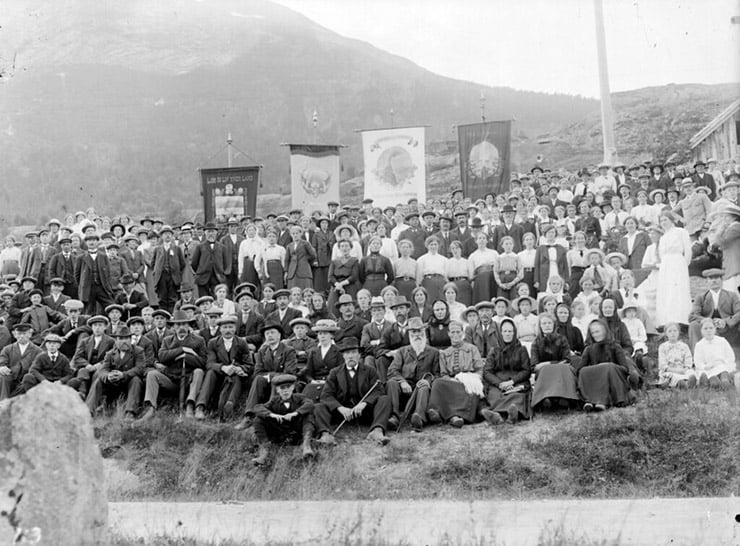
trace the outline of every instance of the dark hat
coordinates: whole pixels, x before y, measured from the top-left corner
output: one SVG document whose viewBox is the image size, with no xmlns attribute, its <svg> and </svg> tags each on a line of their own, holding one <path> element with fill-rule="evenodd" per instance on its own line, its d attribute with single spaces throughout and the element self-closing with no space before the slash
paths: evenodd
<svg viewBox="0 0 740 546">
<path fill-rule="evenodd" d="M 197 306 L 191 303 L 188 303 L 183 305 L 179 308 L 183 311 L 186 311 L 191 310 L 195 311 L 197 310 Z"/>
<path fill-rule="evenodd" d="M 32 289 L 28 294 L 29 298 L 30 297 L 34 295 L 38 295 L 42 297 L 43 299 L 43 291 L 39 289 Z"/>
<path fill-rule="evenodd" d="M 146 222 L 153 223 L 153 220 L 149 217 L 145 217 L 140 220 L 140 225 L 142 225 Z"/>
<path fill-rule="evenodd" d="M 239 284 L 234 288 L 233 292 L 237 294 L 239 293 L 246 288 L 247 289 L 254 293 L 254 291 L 255 293 L 257 288 L 255 284 L 248 282 L 244 282 Z"/>
<path fill-rule="evenodd" d="M 91 326 L 97 323 L 103 323 L 107 325 L 109 324 L 109 318 L 103 315 L 96 315 L 92 317 L 90 317 L 87 321 L 87 326 Z"/>
<path fill-rule="evenodd" d="M 339 206 L 339 203 L 335 201 L 332 200 L 327 203 L 327 206 Z"/>
<path fill-rule="evenodd" d="M 240 222 L 234 217 L 232 217 L 228 219 L 226 223 L 227 226 L 233 226 L 231 225 L 238 226 Z"/>
<path fill-rule="evenodd" d="M 284 331 L 282 326 L 279 322 L 271 321 L 269 322 L 265 322 L 261 328 L 260 327 L 260 332 L 264 334 L 267 330 L 274 329 L 278 331 L 283 337 Z"/>
<path fill-rule="evenodd" d="M 204 227 L 204 231 L 218 231 L 218 228 L 214 222 L 207 222 Z"/>
<path fill-rule="evenodd" d="M 226 324 L 230 324 L 235 325 L 237 324 L 237 317 L 234 315 L 227 315 L 223 317 L 218 319 L 216 323 L 219 326 Z"/>
<path fill-rule="evenodd" d="M 713 269 L 709 269 L 702 272 L 702 276 L 705 278 L 722 277 L 724 277 L 724 270 L 717 268 L 711 268 Z"/>
<path fill-rule="evenodd" d="M 414 217 L 419 217 L 419 215 L 418 211 L 412 211 L 405 215 L 404 219 L 407 220 L 408 220 Z"/>
<path fill-rule="evenodd" d="M 114 248 L 117 250 L 120 248 L 118 244 L 116 242 L 112 242 L 107 245 L 106 244 L 106 249 L 109 249 Z"/>
<path fill-rule="evenodd" d="M 138 323 L 143 325 L 145 324 L 145 320 L 140 316 L 133 316 L 126 321 L 127 326 L 131 326 L 134 324 Z"/>
<path fill-rule="evenodd" d="M 122 338 L 127 337 L 131 337 L 131 333 L 128 327 L 129 326 L 119 326 L 116 330 L 116 331 L 112 333 L 112 337 Z"/>
<path fill-rule="evenodd" d="M 122 223 L 118 222 L 115 223 L 111 224 L 110 228 L 111 230 L 111 231 L 116 227 L 120 227 L 125 234 L 126 228 Z"/>
<path fill-rule="evenodd" d="M 293 328 L 297 325 L 303 325 L 310 328 L 311 324 L 310 320 L 307 319 L 302 317 L 298 317 L 290 321 L 289 325 L 292 329 Z"/>
<path fill-rule="evenodd" d="M 273 297 L 276 301 L 278 297 L 287 296 L 285 297 L 290 297 L 290 290 L 286 289 L 280 289 L 276 291 L 275 290 Z"/>
<path fill-rule="evenodd" d="M 394 213 L 396 212 L 396 208 L 390 205 L 387 205 L 383 210 L 383 212 L 391 211 Z"/>
<path fill-rule="evenodd" d="M 353 297 L 349 294 L 342 294 L 338 299 L 336 303 L 335 304 L 335 308 L 338 309 L 341 305 L 348 304 L 354 304 L 354 302 Z"/>
<path fill-rule="evenodd" d="M 515 210 L 513 206 L 509 204 L 506 204 L 501 210 L 502 213 L 515 213 Z"/>
<path fill-rule="evenodd" d="M 359 351 L 359 343 L 355 337 L 344 337 L 337 346 L 340 352 Z"/>
<path fill-rule="evenodd" d="M 407 300 L 405 296 L 396 296 L 393 301 L 393 302 L 390 307 L 392 309 L 403 306 L 410 308 L 411 306 L 410 302 Z"/>
<path fill-rule="evenodd" d="M 123 285 L 128 284 L 132 284 L 135 282 L 133 278 L 130 274 L 124 274 L 120 279 L 120 283 Z"/>
<path fill-rule="evenodd" d="M 535 166 L 530 170 L 530 174 L 534 174 L 535 172 L 536 171 L 540 171 L 538 172 L 543 173 L 544 172 L 542 168 L 539 166 Z"/>
<path fill-rule="evenodd" d="M 483 224 L 481 219 L 477 217 L 476 217 L 472 219 L 470 228 L 482 228 Z"/>
<path fill-rule="evenodd" d="M 106 240 L 110 239 L 111 240 L 115 239 L 115 237 L 112 233 L 108 231 L 101 234 L 100 237 L 102 240 Z"/>
<path fill-rule="evenodd" d="M 195 322 L 195 318 L 190 318 L 185 311 L 179 310 L 174 312 L 172 316 L 169 320 L 173 324 L 191 324 Z"/>
<path fill-rule="evenodd" d="M 63 237 L 58 240 L 58 244 L 60 245 L 65 244 L 70 244 L 72 243 L 72 239 L 68 237 Z"/>
<path fill-rule="evenodd" d="M 180 293 L 181 293 L 194 290 L 194 287 L 190 284 L 182 284 L 178 291 Z"/>
<path fill-rule="evenodd" d="M 160 234 L 162 234 L 166 232 L 173 233 L 174 233 L 172 227 L 168 225 L 163 225 L 159 231 Z"/>
<path fill-rule="evenodd" d="M 122 306 L 118 304 L 111 304 L 106 307 L 105 308 L 105 313 L 109 313 L 114 310 L 118 310 L 122 315 L 124 312 L 124 310 Z"/>
<path fill-rule="evenodd" d="M 699 165 L 706 166 L 706 164 L 705 162 L 701 160 L 697 160 L 694 164 L 694 168 L 695 168 Z"/>
<path fill-rule="evenodd" d="M 276 388 L 285 385 L 291 384 L 295 384 L 297 377 L 291 374 L 279 374 L 272 379 L 272 383 Z"/>
<path fill-rule="evenodd" d="M 251 289 L 245 287 L 237 293 L 235 297 L 234 296 L 234 301 L 239 302 L 243 297 L 247 296 L 254 299 L 254 295 Z"/>
<path fill-rule="evenodd" d="M 425 217 L 429 216 L 436 217 L 436 213 L 434 211 L 430 210 L 425 210 L 421 215 L 421 217 Z"/>
<path fill-rule="evenodd" d="M 214 301 L 213 297 L 211 296 L 205 295 L 207 296 L 202 296 L 198 298 L 194 302 L 196 306 L 199 306 L 204 303 L 210 303 Z"/>
<path fill-rule="evenodd" d="M 100 238 L 97 234 L 93 232 L 93 233 L 86 234 L 84 238 L 84 241 L 96 240 L 100 240 Z"/>
<path fill-rule="evenodd" d="M 48 281 L 51 283 L 49 284 L 65 285 L 66 283 L 63 278 L 55 277 Z"/>
<path fill-rule="evenodd" d="M 22 322 L 23 323 L 18 323 L 13 326 L 12 329 L 13 330 L 25 331 L 33 329 L 33 327 L 31 324 Z"/>
</svg>

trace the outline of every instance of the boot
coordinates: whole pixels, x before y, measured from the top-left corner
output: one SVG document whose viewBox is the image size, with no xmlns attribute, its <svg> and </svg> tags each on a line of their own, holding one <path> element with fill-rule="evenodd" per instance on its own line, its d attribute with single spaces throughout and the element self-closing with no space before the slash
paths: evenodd
<svg viewBox="0 0 740 546">
<path fill-rule="evenodd" d="M 195 419 L 198 420 L 204 420 L 206 416 L 205 415 L 204 409 L 202 405 L 196 408 L 195 415 Z"/>
<path fill-rule="evenodd" d="M 269 454 L 269 446 L 265 443 L 260 443 L 258 450 L 258 455 L 252 459 L 252 463 L 256 466 L 265 466 L 268 464 Z"/>
<path fill-rule="evenodd" d="M 320 438 L 318 439 L 319 443 L 324 445 L 327 446 L 334 446 L 338 445 L 334 437 L 331 433 L 327 431 L 322 433 Z"/>
<path fill-rule="evenodd" d="M 153 406 L 149 405 L 146 410 L 142 416 L 139 420 L 139 422 L 145 422 L 150 420 L 154 418 L 155 414 L 155 409 Z"/>
<path fill-rule="evenodd" d="M 315 452 L 312 448 L 311 442 L 313 435 L 313 430 L 306 429 L 303 434 L 302 453 L 302 458 L 305 460 L 315 457 Z"/>
<path fill-rule="evenodd" d="M 241 421 L 234 426 L 235 431 L 236 430 L 242 430 L 246 429 L 250 427 L 252 423 L 252 418 L 250 417 L 244 417 Z"/>
<path fill-rule="evenodd" d="M 189 401 L 186 405 L 185 413 L 185 417 L 188 418 L 194 418 L 194 414 L 193 403 Z"/>
<path fill-rule="evenodd" d="M 382 446 L 386 445 L 391 441 L 384 433 L 380 427 L 376 427 L 371 430 L 367 436 L 367 439 L 375 442 Z"/>
</svg>

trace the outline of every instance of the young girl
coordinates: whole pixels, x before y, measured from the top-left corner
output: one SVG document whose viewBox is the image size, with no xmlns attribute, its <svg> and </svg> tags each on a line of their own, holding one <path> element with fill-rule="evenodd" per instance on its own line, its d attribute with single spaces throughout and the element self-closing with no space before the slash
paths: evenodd
<svg viewBox="0 0 740 546">
<path fill-rule="evenodd" d="M 306 318 L 309 314 L 309 309 L 303 303 L 303 291 L 301 288 L 296 286 L 291 289 L 290 294 L 290 299 L 289 308 L 297 310 L 301 312 L 302 317 Z"/>
<path fill-rule="evenodd" d="M 539 294 L 540 306 L 540 311 L 543 311 L 543 302 L 545 297 L 553 297 L 556 303 L 566 303 L 570 305 L 572 302 L 570 295 L 564 291 L 564 287 L 565 287 L 563 279 L 559 276 L 552 276 L 548 278 L 547 285 L 547 289 L 543 292 Z"/>
<path fill-rule="evenodd" d="M 509 302 L 506 298 L 498 297 L 493 300 L 494 306 L 494 315 L 492 318 L 495 323 L 500 326 L 503 320 L 507 319 L 511 320 L 508 316 L 509 306 Z"/>
<path fill-rule="evenodd" d="M 686 343 L 679 340 L 679 327 L 677 323 L 669 323 L 665 328 L 666 341 L 659 346 L 658 357 L 659 376 L 658 381 L 661 386 L 684 388 L 695 388 L 697 383 L 697 377 L 693 370 L 693 360 L 690 349 Z"/>
<path fill-rule="evenodd" d="M 515 299 L 512 303 L 512 310 L 519 313 L 514 316 L 514 321 L 518 334 L 518 338 L 522 345 L 530 352 L 531 346 L 537 335 L 538 331 L 538 320 L 536 316 L 531 313 L 533 307 L 535 302 L 532 297 L 526 296 Z"/>
<path fill-rule="evenodd" d="M 535 294 L 534 281 L 534 269 L 536 252 L 535 245 L 536 239 L 534 233 L 526 232 L 523 237 L 522 242 L 524 249 L 518 253 L 519 261 L 522 268 L 523 276 L 522 280 L 529 288 L 529 295 Z"/>
<path fill-rule="evenodd" d="M 592 275 L 583 275 L 580 280 L 581 292 L 577 295 L 576 300 L 581 300 L 587 308 L 591 308 L 595 299 L 601 297 L 594 289 L 594 280 Z"/>
<path fill-rule="evenodd" d="M 647 372 L 646 367 L 644 362 L 644 358 L 648 351 L 647 343 L 647 335 L 645 326 L 638 316 L 638 305 L 633 301 L 625 303 L 623 311 L 622 323 L 626 326 L 629 333 L 633 348 L 633 359 L 638 368 L 644 372 Z"/>
<path fill-rule="evenodd" d="M 725 338 L 716 335 L 716 327 L 712 318 L 706 318 L 701 321 L 702 339 L 696 344 L 694 352 L 694 363 L 700 386 L 709 386 L 726 390 L 731 388 L 736 366 L 733 349 Z"/>
<path fill-rule="evenodd" d="M 518 255 L 513 252 L 514 244 L 514 239 L 510 236 L 506 236 L 501 239 L 501 244 L 503 251 L 498 257 L 494 266 L 494 277 L 497 289 L 497 296 L 507 298 L 512 298 L 512 288 L 523 278 L 524 274 L 522 265 Z"/>
<path fill-rule="evenodd" d="M 276 309 L 276 303 L 273 297 L 275 290 L 275 285 L 271 283 L 266 283 L 263 287 L 263 297 L 257 306 L 257 312 L 264 317 Z"/>
<path fill-rule="evenodd" d="M 571 322 L 573 325 L 580 330 L 583 340 L 586 339 L 588 331 L 588 326 L 592 321 L 597 319 L 599 317 L 591 311 L 591 307 L 587 306 L 582 300 L 578 299 L 573 302 L 571 308 L 573 315 Z"/>
</svg>

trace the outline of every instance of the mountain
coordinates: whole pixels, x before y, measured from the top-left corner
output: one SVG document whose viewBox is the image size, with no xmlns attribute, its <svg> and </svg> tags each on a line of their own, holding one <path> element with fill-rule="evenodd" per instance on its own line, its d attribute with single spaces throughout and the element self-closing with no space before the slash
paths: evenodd
<svg viewBox="0 0 740 546">
<path fill-rule="evenodd" d="M 5 223 L 21 223 L 94 204 L 102 212 L 152 213 L 175 219 L 185 210 L 200 210 L 198 168 L 225 165 L 224 140 L 229 131 L 241 153 L 235 156 L 235 164 L 263 164 L 263 193 L 268 194 L 288 191 L 288 152 L 280 143 L 310 141 L 312 112 L 318 110 L 317 142 L 347 144 L 343 152 L 344 176 L 351 179 L 362 171 L 359 129 L 389 126 L 389 109 L 395 110 L 395 125 L 426 124 L 428 141 L 456 140 L 454 125 L 478 120 L 480 92 L 487 96 L 487 119 L 516 118 L 516 135 L 529 138 L 575 122 L 598 110 L 598 102 L 586 98 L 496 88 L 445 78 L 363 42 L 339 36 L 291 10 L 266 0 L 156 1 L 4 0 L 0 60 L 0 147 L 4 155 L 0 167 L 0 212 Z"/>
</svg>

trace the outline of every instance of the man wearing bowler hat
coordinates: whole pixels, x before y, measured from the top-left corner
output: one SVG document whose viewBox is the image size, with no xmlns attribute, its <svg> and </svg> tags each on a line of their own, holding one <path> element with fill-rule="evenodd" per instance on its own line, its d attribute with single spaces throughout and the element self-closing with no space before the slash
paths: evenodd
<svg viewBox="0 0 740 546">
<path fill-rule="evenodd" d="M 191 259 L 191 263 L 194 273 L 199 296 L 208 295 L 212 295 L 214 289 L 217 284 L 226 283 L 226 278 L 225 271 L 227 267 L 226 258 L 226 253 L 222 244 L 216 241 L 218 233 L 218 229 L 213 222 L 208 222 L 205 226 L 204 230 L 205 234 L 205 240 L 195 247 Z"/>
<path fill-rule="evenodd" d="M 363 328 L 368 322 L 356 316 L 356 308 L 352 296 L 348 294 L 343 294 L 338 299 L 335 305 L 338 318 L 337 325 L 338 329 L 334 337 L 335 342 L 339 343 L 343 340 L 349 337 L 355 339 L 359 342 L 361 338 Z"/>
<path fill-rule="evenodd" d="M 83 401 L 86 397 L 93 377 L 98 371 L 107 352 L 114 347 L 114 339 L 106 333 L 109 322 L 108 318 L 102 315 L 97 315 L 87 319 L 87 326 L 91 330 L 91 334 L 78 343 L 77 348 L 71 361 L 72 365 L 75 370 L 75 376 L 68 386 L 77 389 Z"/>
<path fill-rule="evenodd" d="M 134 316 L 141 316 L 141 312 L 143 308 L 148 306 L 149 302 L 144 294 L 138 290 L 134 290 L 135 285 L 135 281 L 131 275 L 127 274 L 120 279 L 122 290 L 115 298 L 115 302 L 122 307 L 123 311 L 121 319 L 125 321 Z"/>
<path fill-rule="evenodd" d="M 513 205 L 507 204 L 501 210 L 503 222 L 495 227 L 493 232 L 491 241 L 492 247 L 500 253 L 503 253 L 503 248 L 500 243 L 504 237 L 509 236 L 513 238 L 514 244 L 513 252 L 517 253 L 522 250 L 522 240 L 524 233 L 523 228 L 519 225 L 514 223 L 515 213 Z"/>
<path fill-rule="evenodd" d="M 42 299 L 42 303 L 54 311 L 64 314 L 66 314 L 66 311 L 64 307 L 65 302 L 72 298 L 63 293 L 65 282 L 62 278 L 55 277 L 50 279 L 49 283 L 50 285 L 50 293 Z"/>
<path fill-rule="evenodd" d="M 695 172 L 691 177 L 697 187 L 703 186 L 709 189 L 709 197 L 713 200 L 716 196 L 716 185 L 713 176 L 706 171 L 706 165 L 704 161 L 699 160 L 694 163 Z"/>
<path fill-rule="evenodd" d="M 296 318 L 302 317 L 301 311 L 289 307 L 290 295 L 290 291 L 287 289 L 279 289 L 274 294 L 274 298 L 277 306 L 275 310 L 269 313 L 265 318 L 265 322 L 275 322 L 280 324 L 283 332 L 290 332 L 290 322 Z"/>
</svg>

